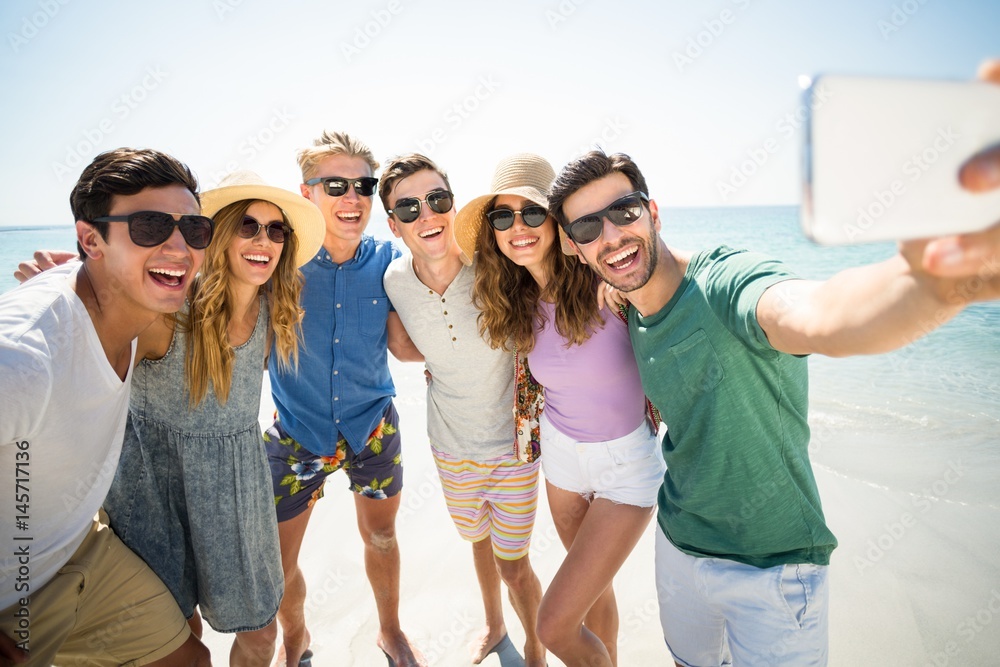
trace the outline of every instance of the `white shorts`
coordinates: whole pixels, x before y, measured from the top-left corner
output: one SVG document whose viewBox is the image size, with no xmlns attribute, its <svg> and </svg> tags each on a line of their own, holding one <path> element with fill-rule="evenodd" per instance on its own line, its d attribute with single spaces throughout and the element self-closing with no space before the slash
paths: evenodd
<svg viewBox="0 0 1000 667">
<path fill-rule="evenodd" d="M 657 494 L 666 468 L 660 448 L 659 438 L 651 433 L 647 422 L 643 421 L 635 431 L 623 437 L 604 442 L 580 442 L 558 431 L 549 421 L 543 411 L 540 421 L 540 433 L 542 470 L 547 481 L 562 489 L 580 494 L 588 498 L 604 498 L 616 503 L 645 507 L 656 506 Z"/>
</svg>

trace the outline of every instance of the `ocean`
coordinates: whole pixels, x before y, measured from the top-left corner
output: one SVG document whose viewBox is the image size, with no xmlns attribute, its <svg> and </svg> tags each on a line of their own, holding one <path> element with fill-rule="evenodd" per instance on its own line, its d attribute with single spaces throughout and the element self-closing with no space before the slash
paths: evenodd
<svg viewBox="0 0 1000 667">
<path fill-rule="evenodd" d="M 815 356 L 810 359 L 810 422 L 813 428 L 813 463 L 881 487 L 917 492 L 939 476 L 947 461 L 961 460 L 968 471 L 961 484 L 949 489 L 949 500 L 1000 508 L 1000 490 L 995 482 L 1000 470 L 1000 324 L 1000 304 L 975 304 L 949 323 L 905 349 L 883 355 L 837 359 Z M 751 207 L 743 208 L 665 208 L 662 235 L 670 245 L 691 251 L 721 244 L 758 251 L 781 259 L 803 278 L 822 279 L 842 269 L 884 259 L 895 251 L 892 244 L 829 248 L 817 246 L 805 239 L 799 228 L 797 207 Z M 72 226 L 37 228 L 0 228 L 0 292 L 17 286 L 12 274 L 18 263 L 39 248 L 73 249 L 76 241 Z"/>
</svg>

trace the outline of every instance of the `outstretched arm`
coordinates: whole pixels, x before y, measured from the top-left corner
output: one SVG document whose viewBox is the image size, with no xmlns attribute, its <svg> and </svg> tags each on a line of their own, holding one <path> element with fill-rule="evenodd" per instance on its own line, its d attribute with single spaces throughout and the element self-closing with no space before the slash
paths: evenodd
<svg viewBox="0 0 1000 667">
<path fill-rule="evenodd" d="M 789 281 L 777 284 L 767 290 L 758 302 L 757 318 L 775 349 L 796 354 L 819 353 L 834 356 L 879 353 L 902 347 L 948 321 L 971 302 L 1000 299 L 1000 227 L 999 223 L 984 231 L 965 235 L 902 243 L 898 255 L 884 262 L 841 272 L 825 282 Z M 1000 188 L 1000 146 L 990 146 L 964 164 L 958 176 L 964 186 L 972 192 L 985 192 Z M 986 62 L 979 70 L 982 79 L 1000 84 L 1000 59 Z"/>
<path fill-rule="evenodd" d="M 778 283 L 767 290 L 758 302 L 757 319 L 772 346 L 781 351 L 796 354 L 818 353 L 833 356 L 881 353 L 902 347 L 951 319 L 970 302 L 1000 296 L 1000 277 L 994 276 L 992 284 L 931 276 L 919 266 L 923 245 L 907 244 L 899 255 L 880 263 L 846 270 L 823 282 L 794 280 Z"/>
</svg>

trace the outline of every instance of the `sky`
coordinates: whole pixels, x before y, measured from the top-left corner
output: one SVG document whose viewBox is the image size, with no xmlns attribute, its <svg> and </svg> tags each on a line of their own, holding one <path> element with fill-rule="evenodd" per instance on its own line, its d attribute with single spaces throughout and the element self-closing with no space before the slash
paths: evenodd
<svg viewBox="0 0 1000 667">
<path fill-rule="evenodd" d="M 358 0 L 349 4 L 303 0 L 182 0 L 140 3 L 123 0 L 5 0 L 0 6 L 0 147 L 0 226 L 71 224 L 68 195 L 81 170 L 98 152 L 121 146 L 153 147 L 171 153 L 189 165 L 207 190 L 233 169 L 252 169 L 275 185 L 297 190 L 300 177 L 294 155 L 326 129 L 345 130 L 368 143 L 379 160 L 414 151 L 427 154 L 448 172 L 459 204 L 487 191 L 495 163 L 512 152 L 531 151 L 547 157 L 556 168 L 594 146 L 633 155 L 661 206 L 714 206 L 800 203 L 800 77 L 826 73 L 954 79 L 972 78 L 980 61 L 1000 54 L 1000 4 L 994 0 L 844 0 L 840 1 L 718 0 L 703 2 L 612 0 L 509 0 L 503 3 L 448 0 Z M 775 148 L 753 175 L 733 191 L 724 187 L 743 160 L 770 140 Z M 384 214 L 376 203 L 373 226 L 384 225 Z"/>
</svg>

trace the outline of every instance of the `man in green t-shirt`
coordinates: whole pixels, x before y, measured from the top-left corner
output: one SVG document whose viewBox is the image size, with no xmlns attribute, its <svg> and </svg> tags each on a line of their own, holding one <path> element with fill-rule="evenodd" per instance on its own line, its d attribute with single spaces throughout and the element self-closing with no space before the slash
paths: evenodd
<svg viewBox="0 0 1000 667">
<path fill-rule="evenodd" d="M 827 527 L 809 460 L 807 369 L 804 355 L 819 353 L 834 356 L 884 352 L 903 345 L 959 313 L 969 300 L 953 298 L 962 292 L 962 277 L 941 278 L 926 271 L 925 242 L 904 243 L 898 256 L 878 264 L 845 271 L 824 282 L 800 280 L 778 262 L 756 254 L 722 247 L 695 253 L 668 247 L 660 237 L 660 218 L 642 174 L 628 156 L 595 151 L 564 167 L 550 190 L 550 210 L 570 237 L 578 254 L 608 283 L 627 294 L 634 310 L 628 325 L 644 388 L 669 427 L 661 445 L 668 467 L 658 497 L 657 584 L 664 635 L 678 665 L 764 664 L 824 665 L 827 659 L 828 625 L 827 566 L 837 540 Z M 1000 298 L 1000 278 L 969 275 L 980 285 L 974 300 Z"/>
</svg>

